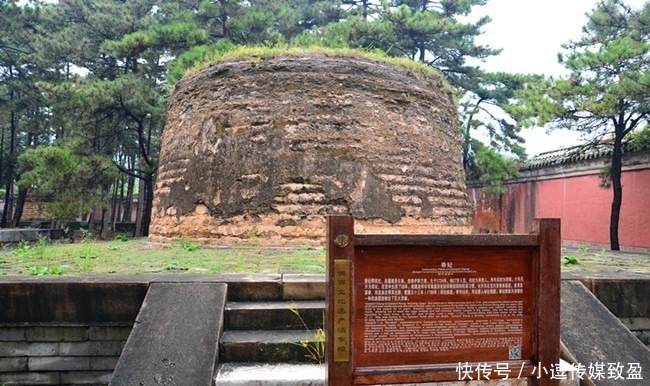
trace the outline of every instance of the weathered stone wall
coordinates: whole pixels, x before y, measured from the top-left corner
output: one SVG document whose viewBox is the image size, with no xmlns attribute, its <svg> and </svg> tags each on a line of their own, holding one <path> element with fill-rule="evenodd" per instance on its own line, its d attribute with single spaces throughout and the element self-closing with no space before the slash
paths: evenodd
<svg viewBox="0 0 650 386">
<path fill-rule="evenodd" d="M 148 282 L 142 279 L 122 278 L 114 276 L 106 279 L 95 277 L 68 277 L 64 280 L 30 277 L 3 277 L 0 281 L 0 385 L 103 385 L 108 384 L 148 288 Z"/>
<path fill-rule="evenodd" d="M 456 109 L 452 95 L 439 76 L 418 74 L 411 70 L 360 57 L 329 56 L 321 52 L 259 60 L 227 61 L 185 78 L 177 86 L 169 109 L 167 126 L 163 135 L 159 174 L 155 194 L 151 233 L 154 239 L 186 237 L 222 242 L 297 243 L 318 243 L 323 241 L 326 214 L 351 213 L 357 220 L 357 232 L 430 233 L 469 232 L 471 210 L 465 188 Z"/>
<path fill-rule="evenodd" d="M 126 341 L 132 328 L 132 324 L 117 323 L 107 324 L 50 323 L 18 324 L 17 325 L 0 325 L 0 384 L 5 385 L 107 385 Z"/>
</svg>

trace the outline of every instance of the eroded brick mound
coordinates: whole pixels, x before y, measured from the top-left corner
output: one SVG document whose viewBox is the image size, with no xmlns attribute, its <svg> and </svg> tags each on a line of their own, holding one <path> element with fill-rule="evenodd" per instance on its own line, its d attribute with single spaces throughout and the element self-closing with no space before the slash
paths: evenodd
<svg viewBox="0 0 650 386">
<path fill-rule="evenodd" d="M 167 125 L 163 137 L 159 172 L 155 195 L 151 232 L 153 239 L 189 237 L 222 243 L 239 242 L 269 244 L 290 244 L 319 243 L 324 241 L 325 214 L 348 213 L 355 215 L 358 233 L 464 233 L 470 230 L 470 207 L 465 188 L 456 111 L 452 96 L 438 76 L 413 75 L 410 70 L 365 58 L 314 53 L 258 60 L 227 61 L 185 78 L 177 86 L 170 105 Z"/>
</svg>

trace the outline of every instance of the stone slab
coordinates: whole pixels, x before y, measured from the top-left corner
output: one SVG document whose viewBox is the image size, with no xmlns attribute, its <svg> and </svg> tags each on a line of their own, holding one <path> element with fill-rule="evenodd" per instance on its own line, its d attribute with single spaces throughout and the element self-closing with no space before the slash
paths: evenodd
<svg viewBox="0 0 650 386">
<path fill-rule="evenodd" d="M 589 370 L 589 366 L 594 366 L 593 374 L 600 374 L 596 367 L 604 363 L 604 376 L 592 377 L 592 384 L 600 386 L 640 386 L 647 385 L 650 375 L 646 374 L 650 368 L 650 350 L 639 341 L 582 283 L 575 281 L 566 281 L 562 283 L 561 296 L 561 338 L 566 359 Z M 632 363 L 637 363 L 645 373 L 640 374 L 643 379 L 627 379 L 629 367 Z M 610 363 L 623 365 L 623 380 L 617 378 L 616 374 L 609 374 Z M 586 384 L 590 384 L 587 379 Z"/>
<path fill-rule="evenodd" d="M 227 330 L 222 337 L 220 347 L 220 360 L 223 362 L 282 362 L 304 362 L 309 360 L 308 356 L 309 352 L 306 348 L 300 346 L 300 342 L 311 342 L 314 338 L 313 332 L 311 333 L 305 330 L 275 330 L 257 331 L 253 330 L 243 331 Z"/>
<path fill-rule="evenodd" d="M 14 357 L 4 358 L 0 357 L 0 373 L 12 372 L 16 372 L 27 371 L 28 367 L 27 368 L 28 357 Z"/>
<path fill-rule="evenodd" d="M 23 241 L 35 241 L 39 240 L 39 237 L 54 240 L 72 237 L 72 233 L 67 233 L 63 230 L 59 229 L 5 229 L 0 231 L 0 243 L 17 243 Z"/>
<path fill-rule="evenodd" d="M 605 279 L 601 280 L 592 280 L 586 285 L 591 291 L 612 313 L 620 318 L 627 317 L 650 317 L 650 279 L 631 279 L 627 280 L 613 279 Z"/>
<path fill-rule="evenodd" d="M 311 329 L 322 328 L 324 319 L 325 307 L 325 302 L 322 300 L 299 301 L 291 302 L 286 301 L 278 302 L 228 302 L 225 311 L 226 329 L 231 330 L 260 330 L 303 329 L 307 328 Z"/>
<path fill-rule="evenodd" d="M 280 275 L 264 275 L 254 274 L 252 275 L 238 275 L 235 277 L 228 277 L 223 282 L 228 284 L 228 300 L 235 301 L 273 301 L 282 299 L 282 284 Z"/>
<path fill-rule="evenodd" d="M 218 283 L 151 283 L 134 327 L 119 360 L 110 385 L 115 386 L 140 385 L 178 385 L 211 386 L 214 369 L 218 353 L 218 344 L 223 325 L 223 311 L 226 299 L 227 285 Z"/>
<path fill-rule="evenodd" d="M 325 366 L 316 364 L 281 364 L 259 363 L 224 363 L 219 366 L 215 380 L 215 384 L 222 386 L 325 386 Z"/>
<path fill-rule="evenodd" d="M 650 331 L 650 318 L 619 318 L 624 325 L 629 329 L 633 331 L 640 331 L 645 330 Z"/>
<path fill-rule="evenodd" d="M 324 275 L 312 274 L 285 274 L 282 276 L 283 288 L 283 299 L 296 301 L 301 300 L 308 300 L 325 299 L 326 293 L 326 279 Z"/>
<path fill-rule="evenodd" d="M 57 280 L 0 280 L 0 303 L 2 307 L 0 314 L 0 323 L 74 322 L 132 322 L 135 318 L 147 290 L 147 283 L 114 283 L 106 276 L 104 282 L 79 281 L 66 277 L 62 277 Z"/>
<path fill-rule="evenodd" d="M 0 372 L 0 385 L 48 385 L 60 385 L 61 381 L 60 372 L 8 372 L 6 373 Z"/>
<path fill-rule="evenodd" d="M 70 357 L 58 356 L 56 357 L 30 357 L 28 363 L 28 367 L 30 371 L 60 371 L 83 370 L 90 370 L 90 359 L 87 357 Z"/>
</svg>

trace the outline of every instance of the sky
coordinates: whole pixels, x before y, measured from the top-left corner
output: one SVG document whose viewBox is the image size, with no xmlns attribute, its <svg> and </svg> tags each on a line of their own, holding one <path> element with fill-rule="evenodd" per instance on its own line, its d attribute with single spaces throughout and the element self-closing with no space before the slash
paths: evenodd
<svg viewBox="0 0 650 386">
<path fill-rule="evenodd" d="M 567 74 L 562 66 L 557 61 L 557 55 L 561 50 L 561 45 L 571 40 L 578 40 L 581 36 L 582 27 L 586 24 L 586 14 L 596 6 L 598 0 L 488 0 L 487 5 L 475 8 L 471 17 L 489 16 L 493 20 L 483 28 L 484 34 L 476 39 L 477 43 L 503 49 L 501 54 L 486 60 L 482 68 L 491 71 L 501 71 L 515 73 L 535 73 L 559 77 Z M 579 134 L 567 130 L 557 131 L 547 134 L 545 128 L 523 129 L 522 136 L 527 140 L 525 146 L 530 157 L 541 152 L 548 151 L 579 144 L 580 140 Z M 638 10 L 647 0 L 624 0 L 624 3 Z"/>
</svg>

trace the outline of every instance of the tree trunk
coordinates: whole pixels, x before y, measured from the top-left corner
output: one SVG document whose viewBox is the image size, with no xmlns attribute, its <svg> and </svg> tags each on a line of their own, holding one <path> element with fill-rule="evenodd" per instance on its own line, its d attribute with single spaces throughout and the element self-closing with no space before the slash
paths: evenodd
<svg viewBox="0 0 650 386">
<path fill-rule="evenodd" d="M 94 230 L 95 214 L 95 209 L 97 209 L 93 207 L 88 217 L 88 219 L 87 230 L 88 234 L 94 234 Z"/>
<path fill-rule="evenodd" d="M 5 132 L 4 125 L 0 130 L 0 181 L 3 181 L 4 159 L 4 148 L 5 136 Z"/>
<path fill-rule="evenodd" d="M 612 202 L 610 220 L 610 246 L 611 250 L 620 250 L 618 233 L 620 213 L 622 202 L 622 186 L 621 182 L 622 166 L 622 145 L 623 129 L 617 127 L 612 155 L 611 164 L 610 177 L 612 181 L 613 198 Z"/>
<path fill-rule="evenodd" d="M 16 121 L 15 112 L 11 110 L 10 117 L 10 133 L 9 156 L 6 161 L 8 165 L 6 177 L 6 183 L 5 187 L 6 189 L 4 207 L 1 219 L 0 220 L 0 228 L 6 228 L 11 213 L 12 203 L 11 197 L 13 188 L 13 182 L 15 163 L 15 158 L 14 160 L 15 153 L 16 131 Z M 11 95 L 11 100 L 14 99 L 12 90 Z"/>
<path fill-rule="evenodd" d="M 221 15 L 220 13 L 219 19 L 221 23 L 222 31 L 222 37 L 227 38 L 229 34 L 228 21 L 229 16 L 226 10 L 227 1 L 223 0 L 219 1 L 221 9 L 220 8 Z"/>
<path fill-rule="evenodd" d="M 142 236 L 143 214 L 144 192 L 145 188 L 143 179 L 138 179 L 139 184 L 138 199 L 137 205 L 136 216 L 136 224 L 135 229 L 134 236 Z"/>
<path fill-rule="evenodd" d="M 122 222 L 129 223 L 134 222 L 132 213 L 133 209 L 134 192 L 135 182 L 135 178 L 129 176 L 128 181 L 126 196 L 125 195 L 124 204 L 125 206 L 123 212 L 123 218 Z"/>
<path fill-rule="evenodd" d="M 109 218 L 108 213 L 108 209 L 106 205 L 102 205 L 101 210 L 102 208 L 101 223 L 100 230 L 100 234 L 99 236 L 100 240 L 107 240 L 108 236 L 108 232 L 109 228 L 108 223 Z"/>
<path fill-rule="evenodd" d="M 136 225 L 136 236 L 148 236 L 151 217 L 153 198 L 153 174 L 146 174 L 144 178 L 140 180 L 140 189 L 138 197 L 138 207 Z"/>
<path fill-rule="evenodd" d="M 10 212 L 11 212 L 11 185 L 8 183 L 6 187 L 3 210 L 2 215 L 0 221 L 0 228 L 6 228 Z"/>
<path fill-rule="evenodd" d="M 110 221 L 111 229 L 115 231 L 115 225 L 119 216 L 120 204 L 118 201 L 118 192 L 119 192 L 122 179 L 118 177 L 115 182 L 112 196 L 111 201 L 111 212 Z"/>
<path fill-rule="evenodd" d="M 145 180 L 145 192 L 143 206 L 142 232 L 142 236 L 149 236 L 149 229 L 151 221 L 152 208 L 153 198 L 153 174 L 148 174 Z"/>
<path fill-rule="evenodd" d="M 18 227 L 22 216 L 27 195 L 29 189 L 21 187 L 19 190 L 11 226 L 14 228 Z"/>
<path fill-rule="evenodd" d="M 469 153 L 471 142 L 470 129 L 471 131 L 471 123 L 473 119 L 473 113 L 468 118 L 466 129 L 465 137 L 463 139 L 463 146 L 462 153 L 463 151 L 462 158 L 463 168 L 467 175 L 468 167 L 468 163 Z"/>
</svg>

